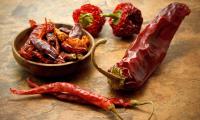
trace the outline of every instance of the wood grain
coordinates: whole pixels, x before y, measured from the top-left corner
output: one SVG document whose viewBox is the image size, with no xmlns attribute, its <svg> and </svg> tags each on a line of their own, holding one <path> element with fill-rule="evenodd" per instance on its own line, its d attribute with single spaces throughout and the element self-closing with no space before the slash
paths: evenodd
<svg viewBox="0 0 200 120">
<path fill-rule="evenodd" d="M 104 12 L 111 12 L 115 6 L 117 4 L 123 1 L 123 0 L 68 0 L 61 0 L 57 1 L 53 0 L 16 0 L 12 1 L 6 0 L 1 0 L 0 9 L 0 63 L 0 120 L 7 120 L 75 120 L 117 120 L 112 114 L 95 107 L 60 101 L 49 96 L 45 97 L 41 97 L 40 95 L 28 96 L 19 96 L 10 94 L 9 89 L 11 87 L 22 89 L 28 89 L 25 78 L 31 75 L 20 68 L 20 67 L 14 60 L 11 50 L 11 44 L 12 42 L 19 32 L 28 27 L 28 19 L 34 19 L 39 22 L 43 22 L 45 17 L 56 22 L 67 23 L 74 24 L 71 16 L 73 9 L 78 8 L 81 4 L 89 3 L 101 6 Z M 192 12 L 184 21 L 177 32 L 173 40 L 165 59 L 159 68 L 144 86 L 143 88 L 135 92 L 127 94 L 123 93 L 118 93 L 110 89 L 107 83 L 107 79 L 95 69 L 91 64 L 83 71 L 77 74 L 69 76 L 68 78 L 51 80 L 33 77 L 37 82 L 60 81 L 69 81 L 89 90 L 109 97 L 114 96 L 132 98 L 143 100 L 152 100 L 155 104 L 156 112 L 152 120 L 200 120 L 200 61 L 200 35 L 200 0 L 176 0 L 177 1 L 185 3 L 191 8 Z M 113 36 L 110 26 L 106 23 L 98 39 L 105 38 L 108 40 L 107 44 L 100 47 L 96 53 L 97 62 L 105 69 L 107 69 L 117 61 L 121 59 L 126 49 L 132 41 L 130 40 L 121 39 Z M 159 0 L 125 0 L 131 2 L 140 9 L 142 10 L 144 21 L 143 27 L 150 21 L 152 20 L 159 10 L 175 0 L 168 0 L 163 1 Z M 121 116 L 126 120 L 146 120 L 150 111 L 150 106 L 144 106 L 137 109 L 118 109 Z"/>
</svg>

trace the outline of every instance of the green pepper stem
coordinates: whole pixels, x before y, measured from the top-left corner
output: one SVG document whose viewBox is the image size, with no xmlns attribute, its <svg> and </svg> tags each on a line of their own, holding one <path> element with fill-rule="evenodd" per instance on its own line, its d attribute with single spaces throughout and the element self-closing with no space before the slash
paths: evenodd
<svg viewBox="0 0 200 120">
<path fill-rule="evenodd" d="M 110 13 L 112 14 L 104 14 L 101 16 L 108 17 L 109 17 L 113 19 L 119 19 L 119 16 L 116 14 Z"/>
<path fill-rule="evenodd" d="M 101 44 L 105 44 L 106 42 L 106 40 L 104 39 L 97 41 L 95 45 L 94 46 L 94 47 L 91 53 L 91 59 L 93 64 L 98 71 L 110 79 L 119 81 L 124 80 L 124 79 L 117 76 L 113 74 L 111 74 L 111 73 L 104 70 L 98 66 L 95 60 L 94 54 L 97 47 L 98 46 Z"/>
<path fill-rule="evenodd" d="M 112 19 L 113 24 L 117 25 L 119 23 L 122 13 L 122 11 L 120 10 L 115 11 L 114 13 L 108 14 L 104 14 L 101 16 L 113 18 Z"/>
<path fill-rule="evenodd" d="M 89 13 L 83 13 L 85 14 L 80 14 L 79 21 L 83 27 L 88 27 L 90 24 L 91 26 L 91 24 L 93 21 L 93 16 Z"/>
<path fill-rule="evenodd" d="M 154 105 L 152 101 L 143 101 L 131 100 L 130 102 L 133 107 L 141 105 L 151 104 L 152 106 L 152 111 L 148 119 L 149 120 L 151 119 L 154 113 L 154 108 L 155 110 Z"/>
</svg>

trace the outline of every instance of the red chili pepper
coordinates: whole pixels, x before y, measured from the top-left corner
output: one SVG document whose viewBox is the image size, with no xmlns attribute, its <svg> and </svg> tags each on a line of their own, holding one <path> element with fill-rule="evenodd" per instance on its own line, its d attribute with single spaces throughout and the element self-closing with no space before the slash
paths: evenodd
<svg viewBox="0 0 200 120">
<path fill-rule="evenodd" d="M 133 99 L 129 100 L 125 100 L 121 98 L 108 98 L 111 102 L 112 103 L 117 107 L 121 107 L 130 108 L 138 106 L 147 104 L 151 104 L 152 106 L 152 111 L 149 118 L 148 119 L 150 120 L 154 112 L 154 106 L 152 101 L 145 101 L 131 100 Z M 86 101 L 83 99 L 75 95 L 73 95 L 69 93 L 53 92 L 55 93 L 47 93 L 53 95 L 55 97 L 60 100 L 74 102 L 84 104 L 91 104 L 90 102 Z M 39 85 L 33 82 L 33 80 L 32 82 L 30 78 L 27 78 L 27 82 L 30 87 L 32 88 L 39 87 Z"/>
<path fill-rule="evenodd" d="M 68 54 L 70 53 L 61 52 L 55 62 L 58 63 L 65 63 L 66 61 L 75 60 L 77 59 L 77 55 L 73 53 Z"/>
<path fill-rule="evenodd" d="M 30 47 L 34 46 L 34 48 L 32 50 L 35 48 L 36 48 L 41 51 L 50 56 L 51 58 L 56 59 L 56 58 L 58 55 L 57 51 L 50 45 L 45 41 L 42 40 L 42 37 L 48 32 L 49 32 L 53 31 L 54 27 L 55 27 L 53 23 L 49 22 L 46 21 L 46 18 L 45 20 L 45 24 L 38 25 L 35 27 L 34 28 L 25 44 L 20 50 L 19 52 L 21 56 L 23 56 L 25 58 L 31 59 L 32 55 L 31 51 L 28 51 Z M 31 23 L 30 21 L 31 26 L 35 26 L 36 22 L 31 21 Z"/>
<path fill-rule="evenodd" d="M 78 9 L 74 10 L 73 15 L 73 19 L 75 23 L 80 23 L 83 27 L 85 29 L 90 33 L 93 35 L 91 36 L 97 37 L 99 33 L 102 29 L 103 26 L 105 22 L 105 17 L 102 16 L 102 10 L 98 7 L 90 4 L 86 4 L 82 6 L 81 5 L 80 9 Z"/>
<path fill-rule="evenodd" d="M 44 85 L 34 88 L 33 88 L 29 90 L 20 90 L 12 89 L 11 87 L 10 91 L 14 94 L 24 95 L 41 94 L 59 92 L 66 92 L 79 97 L 84 100 L 105 110 L 108 110 L 112 112 L 122 120 L 123 120 L 116 111 L 115 106 L 110 100 L 103 96 L 95 94 L 95 93 L 90 92 L 83 89 L 82 89 L 76 85 L 71 84 L 66 82 L 57 82 L 53 83 Z"/>
<path fill-rule="evenodd" d="M 65 42 L 62 42 L 61 46 L 63 50 L 67 52 L 79 54 L 83 54 L 87 53 L 88 49 L 87 51 L 87 48 L 83 47 L 73 47 L 67 43 L 69 42 L 67 41 L 63 41 Z"/>
<path fill-rule="evenodd" d="M 154 104 L 150 101 L 140 102 L 141 101 L 134 100 L 130 99 L 132 100 L 125 100 L 121 98 L 107 98 L 111 101 L 112 101 L 113 104 L 118 107 L 126 107 L 126 108 L 130 107 L 134 107 L 139 105 L 148 104 Z M 85 101 L 79 97 L 76 96 L 68 93 L 49 93 L 52 95 L 61 100 L 64 100 L 74 102 L 88 104 L 90 104 L 86 101 Z M 39 85 L 35 83 L 29 78 L 28 77 L 27 82 L 29 86 L 30 87 L 32 88 L 39 87 Z"/>
<path fill-rule="evenodd" d="M 33 57 L 32 51 L 33 51 L 35 47 L 34 46 L 30 44 L 29 46 L 29 44 L 25 44 L 19 51 L 19 54 L 26 59 L 31 60 Z"/>
<path fill-rule="evenodd" d="M 60 46 L 57 38 L 56 35 L 55 35 L 52 33 L 47 33 L 46 35 L 47 41 L 50 45 L 54 47 L 59 54 L 60 52 Z"/>
<path fill-rule="evenodd" d="M 82 99 L 81 98 L 71 94 L 67 93 L 59 93 L 61 92 L 57 93 L 53 92 L 55 93 L 48 93 L 50 94 L 57 98 L 57 99 L 67 101 L 79 103 L 86 104 L 90 104 L 90 103 Z M 29 87 L 34 88 L 38 87 L 40 86 L 29 79 L 31 78 L 29 78 L 26 80 L 29 86 Z"/>
<path fill-rule="evenodd" d="M 121 61 L 117 62 L 114 66 L 110 68 L 108 72 L 105 71 L 98 67 L 94 59 L 94 53 L 95 49 L 93 49 L 92 56 L 92 60 L 95 67 L 109 79 L 109 83 L 113 89 L 127 89 L 131 90 L 136 89 L 142 86 L 144 83 L 152 74 L 161 63 L 163 60 L 166 54 L 171 41 L 178 28 L 185 16 L 189 15 L 190 14 L 190 10 L 187 5 L 180 3 L 171 3 L 173 4 L 169 4 L 166 8 L 162 9 L 152 22 L 149 23 L 143 31 L 139 34 L 134 42 L 130 45 Z M 104 41 L 100 41 L 96 44 L 94 48 L 96 48 L 99 44 L 104 43 L 105 43 L 105 39 Z"/>
<path fill-rule="evenodd" d="M 32 29 L 34 29 L 37 25 L 36 21 L 32 20 L 29 20 L 29 23 Z"/>
<path fill-rule="evenodd" d="M 32 53 L 33 57 L 37 58 L 39 62 L 47 63 L 48 64 L 49 63 L 53 63 L 53 61 L 46 58 L 39 52 L 37 51 L 32 51 Z"/>
<path fill-rule="evenodd" d="M 55 48 L 45 41 L 41 39 L 40 39 L 35 38 L 31 39 L 31 42 L 34 46 L 36 48 L 43 53 L 48 55 L 50 57 L 55 60 L 58 56 L 58 52 Z"/>
<path fill-rule="evenodd" d="M 130 3 L 122 3 L 118 4 L 112 14 L 106 14 L 102 16 L 109 17 L 110 17 L 109 23 L 112 28 L 113 32 L 114 35 L 120 37 L 129 37 L 133 35 L 134 34 L 138 34 L 140 31 L 143 20 L 141 13 L 141 11 Z"/>
</svg>

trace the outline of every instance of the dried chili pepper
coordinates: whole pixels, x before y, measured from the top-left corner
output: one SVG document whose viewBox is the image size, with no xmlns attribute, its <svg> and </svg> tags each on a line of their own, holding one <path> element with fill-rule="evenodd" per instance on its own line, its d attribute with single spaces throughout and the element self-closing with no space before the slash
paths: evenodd
<svg viewBox="0 0 200 120">
<path fill-rule="evenodd" d="M 121 98 L 108 98 L 115 106 L 119 107 L 123 107 L 128 108 L 138 106 L 138 105 L 151 104 L 153 105 L 153 102 L 149 101 L 143 101 L 145 102 L 134 100 L 125 100 Z M 74 102 L 87 104 L 91 104 L 90 103 L 86 101 L 81 98 L 71 94 L 67 93 L 62 93 L 58 92 L 60 93 L 48 93 L 50 94 L 61 100 L 64 100 Z M 35 83 L 29 78 L 26 79 L 28 80 L 26 80 L 28 84 L 31 88 L 39 87 L 39 85 Z M 155 110 L 152 110 L 152 114 L 153 112 Z"/>
<path fill-rule="evenodd" d="M 69 34 L 67 34 L 64 32 L 63 32 L 60 30 L 56 28 L 54 28 L 54 33 L 62 43 L 64 41 L 70 36 L 67 35 Z"/>
<path fill-rule="evenodd" d="M 109 81 L 108 81 L 112 88 L 117 89 L 127 89 L 131 90 L 136 89 L 142 86 L 144 83 L 152 74 L 161 63 L 163 60 L 166 54 L 169 47 L 171 41 L 178 28 L 185 16 L 189 15 L 190 14 L 190 10 L 187 5 L 180 3 L 170 3 L 166 8 L 162 9 L 152 22 L 149 23 L 143 31 L 139 34 L 134 42 L 130 45 L 121 61 L 117 62 L 114 66 L 110 68 L 108 72 L 105 71 L 100 68 L 96 63 L 94 59 L 94 53 L 95 49 L 92 52 L 92 60 L 94 64 L 95 67 L 102 73 L 106 76 L 108 77 Z M 101 43 L 105 43 L 105 41 L 100 41 L 95 45 L 94 49 L 95 48 Z"/>
<path fill-rule="evenodd" d="M 80 39 L 82 37 L 83 33 L 82 28 L 78 22 L 77 24 L 75 24 L 69 33 L 69 37 L 74 38 L 79 38 Z"/>
<path fill-rule="evenodd" d="M 34 88 L 30 89 L 31 90 L 18 90 L 10 88 L 10 90 L 13 94 L 24 95 L 42 94 L 55 92 L 57 93 L 59 92 L 66 93 L 66 92 L 79 97 L 84 100 L 105 110 L 111 111 L 112 112 L 122 120 L 123 120 L 116 111 L 115 106 L 110 100 L 103 96 L 95 94 L 95 93 L 90 92 L 83 89 L 82 89 L 76 85 L 65 82 L 57 82 L 53 83 L 47 84 Z"/>
<path fill-rule="evenodd" d="M 89 40 L 89 38 L 85 35 L 83 35 L 81 39 L 77 38 L 68 38 L 66 41 L 62 42 L 61 47 L 67 52 L 69 52 L 79 54 L 84 54 L 88 51 L 88 47 L 90 43 Z"/>
<path fill-rule="evenodd" d="M 35 35 L 30 35 L 29 38 L 34 47 L 37 48 L 37 49 L 45 54 L 46 54 L 50 57 L 55 60 L 56 59 L 58 55 L 58 51 L 52 46 L 47 42 L 43 40 L 42 39 L 45 34 L 49 32 L 52 32 L 53 31 L 55 26 L 54 25 L 54 24 L 50 22 L 48 24 L 45 18 L 45 24 L 38 25 L 39 28 L 40 26 L 40 33 L 38 30 L 36 34 L 35 32 Z M 33 31 L 31 34 L 33 34 L 34 30 Z"/>
<path fill-rule="evenodd" d="M 85 29 L 90 33 L 91 33 L 92 36 L 97 37 L 106 21 L 104 16 L 102 16 L 102 11 L 99 7 L 89 4 L 84 4 L 86 5 L 82 5 L 80 8 L 73 11 L 73 19 L 75 23 L 80 23 L 84 29 Z"/>
<path fill-rule="evenodd" d="M 41 39 L 33 38 L 35 39 L 31 39 L 32 44 L 36 47 L 34 48 L 36 48 L 43 53 L 48 55 L 50 57 L 55 60 L 57 58 L 58 54 L 58 52 L 55 48 L 45 41 Z"/>
<path fill-rule="evenodd" d="M 66 33 L 67 34 L 69 34 L 71 30 L 66 27 L 60 27 L 59 30 Z"/>
<path fill-rule="evenodd" d="M 57 93 L 53 92 L 55 93 L 48 93 L 56 97 L 57 99 L 67 101 L 79 103 L 86 104 L 90 104 L 90 103 L 82 99 L 81 98 L 71 94 L 67 93 L 59 93 L 61 92 Z M 34 88 L 39 87 L 39 85 L 35 83 L 29 78 L 26 79 L 28 80 L 26 80 L 29 86 L 29 87 Z"/>
<path fill-rule="evenodd" d="M 87 49 L 83 47 L 77 47 L 75 48 L 68 44 L 68 42 L 64 42 L 61 44 L 61 48 L 62 47 L 64 51 L 69 52 L 75 53 L 78 54 L 85 54 L 87 51 Z"/>
<path fill-rule="evenodd" d="M 152 111 L 148 119 L 149 120 L 150 120 L 154 112 L 154 106 L 152 101 L 141 101 L 130 99 L 132 100 L 125 100 L 121 98 L 107 98 L 117 107 L 121 107 L 130 108 L 138 106 L 147 104 L 151 104 L 152 106 Z M 51 93 L 47 93 L 51 95 L 52 95 L 58 99 L 61 100 L 66 101 L 79 103 L 84 104 L 91 104 L 91 103 L 75 95 L 68 93 L 57 92 L 53 92 Z M 28 77 L 27 80 L 26 80 L 29 86 L 29 87 L 34 88 L 39 87 L 39 85 L 34 82 Z"/>
<path fill-rule="evenodd" d="M 130 3 L 121 3 L 119 4 L 118 4 L 112 14 L 105 14 L 102 16 L 109 17 L 110 17 L 109 23 L 112 28 L 113 32 L 113 34 L 119 37 L 128 37 L 133 35 L 134 34 L 138 34 L 140 31 L 143 20 L 141 13 L 141 11 Z"/>
<path fill-rule="evenodd" d="M 53 63 L 53 61 L 46 58 L 40 53 L 37 51 L 32 51 L 32 54 L 34 58 L 35 56 L 38 60 L 38 61 L 49 64 L 49 63 Z"/>
<path fill-rule="evenodd" d="M 63 63 L 67 61 L 76 60 L 77 59 L 77 55 L 73 53 L 69 53 L 61 52 L 58 57 L 57 60 L 58 63 Z"/>
<path fill-rule="evenodd" d="M 34 50 L 34 46 L 30 44 L 31 45 L 26 44 L 26 45 L 22 47 L 19 51 L 19 54 L 26 59 L 31 60 L 33 57 L 32 51 Z"/>
<path fill-rule="evenodd" d="M 52 33 L 47 33 L 46 38 L 47 38 L 47 42 L 55 48 L 58 53 L 60 53 L 60 47 L 57 37 Z"/>
<path fill-rule="evenodd" d="M 50 22 L 47 22 L 45 18 L 46 23 L 44 24 L 38 25 L 35 27 L 34 28 L 25 44 L 20 50 L 19 52 L 21 56 L 24 56 L 22 57 L 30 59 L 32 58 L 32 54 L 33 53 L 29 52 L 33 50 L 35 48 L 43 52 L 48 55 L 52 58 L 54 59 L 56 58 L 58 54 L 56 50 L 45 41 L 42 40 L 42 38 L 47 32 L 51 32 L 54 28 L 54 24 Z M 36 22 L 32 20 L 31 20 L 30 24 L 32 24 L 31 26 L 36 26 L 34 25 L 33 24 L 36 24 Z M 33 47 L 34 45 L 34 48 Z M 30 49 L 31 47 L 31 50 Z"/>
</svg>

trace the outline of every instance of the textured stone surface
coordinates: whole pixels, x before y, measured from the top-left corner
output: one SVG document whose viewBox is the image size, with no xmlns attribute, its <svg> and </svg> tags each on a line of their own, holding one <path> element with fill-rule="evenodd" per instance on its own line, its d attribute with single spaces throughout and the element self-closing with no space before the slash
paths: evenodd
<svg viewBox="0 0 200 120">
<path fill-rule="evenodd" d="M 6 0 L 1 0 L 0 9 L 0 63 L 0 120 L 7 120 L 62 120 L 112 120 L 116 119 L 112 114 L 95 107 L 60 101 L 50 97 L 43 97 L 39 95 L 29 96 L 19 96 L 10 94 L 9 89 L 11 87 L 22 89 L 28 89 L 25 79 L 30 74 L 21 69 L 19 65 L 15 61 L 12 55 L 11 48 L 11 43 L 19 32 L 29 26 L 27 22 L 30 18 L 40 22 L 44 22 L 44 16 L 56 22 L 67 23 L 73 24 L 71 16 L 73 9 L 77 8 L 82 4 L 90 2 L 90 3 L 101 6 L 104 12 L 110 12 L 118 2 L 114 0 L 60 0 L 56 1 L 52 0 L 16 0 L 12 1 Z M 90 64 L 87 69 L 76 75 L 72 75 L 68 78 L 51 80 L 52 81 L 69 81 L 89 90 L 109 97 L 116 96 L 140 99 L 141 100 L 151 100 L 155 103 L 156 113 L 153 118 L 153 120 L 200 120 L 200 71 L 200 35 L 200 4 L 199 0 L 177 0 L 180 2 L 187 3 L 193 12 L 186 18 L 177 32 L 173 40 L 165 59 L 159 68 L 144 86 L 143 88 L 135 92 L 127 94 L 121 94 L 111 91 L 107 83 L 107 79 L 101 74 Z M 112 31 L 108 24 L 106 24 L 99 38 L 107 38 L 108 40 L 107 44 L 99 48 L 96 53 L 97 61 L 104 69 L 108 68 L 122 57 L 131 40 L 122 40 L 112 35 Z M 144 19 L 144 26 L 156 15 L 159 10 L 174 0 L 167 0 L 163 1 L 159 0 L 129 0 L 134 4 L 142 11 Z M 121 116 L 126 120 L 143 120 L 148 117 L 150 110 L 150 106 L 143 106 L 138 109 L 118 109 Z M 34 78 L 39 82 L 50 81 L 46 79 Z"/>
</svg>

